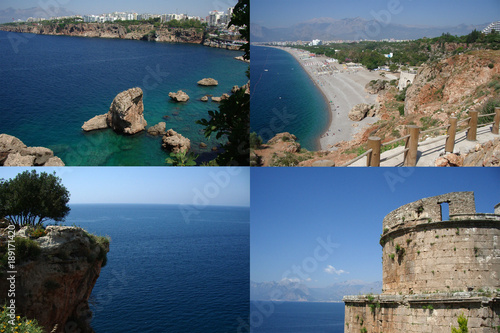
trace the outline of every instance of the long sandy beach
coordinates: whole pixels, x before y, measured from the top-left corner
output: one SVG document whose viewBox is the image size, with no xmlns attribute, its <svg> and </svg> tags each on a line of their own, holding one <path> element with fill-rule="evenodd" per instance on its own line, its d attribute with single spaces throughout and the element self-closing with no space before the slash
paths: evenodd
<svg viewBox="0 0 500 333">
<path fill-rule="evenodd" d="M 348 118 L 349 111 L 356 105 L 361 103 L 372 104 L 376 104 L 376 95 L 369 94 L 365 90 L 365 85 L 372 80 L 380 79 L 382 77 L 376 72 L 371 72 L 363 68 L 349 68 L 345 65 L 333 62 L 329 63 L 326 57 L 322 56 L 310 57 L 307 51 L 284 47 L 279 48 L 291 54 L 301 65 L 322 92 L 329 106 L 331 115 L 331 120 L 328 129 L 320 138 L 320 145 L 322 150 L 336 150 L 335 144 L 342 141 L 349 141 L 364 127 L 377 121 L 378 117 L 370 117 L 358 122 L 353 121 Z"/>
</svg>

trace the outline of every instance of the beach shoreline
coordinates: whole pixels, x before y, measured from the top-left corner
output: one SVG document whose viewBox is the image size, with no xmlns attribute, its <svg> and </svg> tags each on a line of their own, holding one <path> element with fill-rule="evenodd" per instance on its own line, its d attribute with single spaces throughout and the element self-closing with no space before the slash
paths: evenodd
<svg viewBox="0 0 500 333">
<path fill-rule="evenodd" d="M 345 65 L 341 65 L 334 62 L 328 63 L 327 58 L 323 56 L 310 57 L 308 52 L 303 50 L 286 47 L 281 47 L 271 46 L 284 51 L 292 55 L 315 84 L 321 92 L 329 107 L 329 124 L 325 125 L 326 131 L 318 138 L 321 150 L 333 151 L 337 149 L 335 145 L 343 141 L 349 141 L 353 140 L 355 135 L 365 128 L 379 120 L 377 117 L 372 117 L 366 118 L 358 122 L 350 120 L 348 116 L 349 111 L 356 105 L 361 103 L 365 103 L 370 105 L 377 104 L 376 99 L 377 95 L 372 95 L 366 92 L 364 88 L 366 84 L 372 80 L 376 80 L 381 78 L 377 72 L 372 72 L 360 67 L 356 68 L 349 68 Z"/>
</svg>

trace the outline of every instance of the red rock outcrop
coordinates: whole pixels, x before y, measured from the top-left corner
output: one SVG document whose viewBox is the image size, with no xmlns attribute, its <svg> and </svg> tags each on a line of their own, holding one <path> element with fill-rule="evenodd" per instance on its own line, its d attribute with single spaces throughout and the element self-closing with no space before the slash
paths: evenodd
<svg viewBox="0 0 500 333">
<path fill-rule="evenodd" d="M 50 226 L 46 228 L 47 235 L 33 240 L 39 247 L 38 255 L 33 254 L 16 259 L 21 261 L 15 265 L 17 273 L 15 277 L 16 285 L 16 309 L 17 313 L 28 318 L 35 318 L 47 332 L 67 332 L 70 326 L 74 331 L 87 332 L 93 332 L 90 326 L 91 313 L 88 304 L 88 299 L 99 275 L 109 249 L 109 241 L 99 240 L 78 227 Z M 5 302 L 9 285 L 7 279 L 0 279 L 0 302 Z M 5 248 L 8 236 L 7 229 L 0 229 L 0 244 Z M 27 226 L 15 233 L 17 238 L 28 238 L 26 234 Z M 15 257 L 22 256 L 17 252 Z"/>
</svg>

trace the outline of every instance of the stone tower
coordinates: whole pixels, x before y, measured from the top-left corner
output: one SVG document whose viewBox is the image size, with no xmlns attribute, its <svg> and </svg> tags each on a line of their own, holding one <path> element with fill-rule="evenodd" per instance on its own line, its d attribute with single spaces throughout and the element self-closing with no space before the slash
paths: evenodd
<svg viewBox="0 0 500 333">
<path fill-rule="evenodd" d="M 402 206 L 388 214 L 383 221 L 383 232 L 381 236 L 383 273 L 383 291 L 382 295 L 348 296 L 344 297 L 345 307 L 345 332 L 389 333 L 398 332 L 430 332 L 435 333 L 442 332 L 451 333 L 451 327 L 458 327 L 457 318 L 463 313 L 468 319 L 469 332 L 494 333 L 500 332 L 500 204 L 495 206 L 495 214 L 476 213 L 473 192 L 456 192 L 423 199 Z"/>
</svg>

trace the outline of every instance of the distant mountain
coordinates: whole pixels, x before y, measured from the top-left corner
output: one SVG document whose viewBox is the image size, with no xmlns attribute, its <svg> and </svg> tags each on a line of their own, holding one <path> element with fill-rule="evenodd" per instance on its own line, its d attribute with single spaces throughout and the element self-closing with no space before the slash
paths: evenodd
<svg viewBox="0 0 500 333">
<path fill-rule="evenodd" d="M 347 281 L 333 284 L 323 288 L 309 288 L 304 284 L 287 280 L 283 280 L 279 282 L 264 282 L 260 283 L 251 281 L 250 286 L 250 300 L 298 301 L 341 301 L 344 295 L 353 295 L 373 293 L 377 294 L 382 292 L 382 283 L 380 281 L 369 283 L 363 281 L 355 280 Z"/>
<path fill-rule="evenodd" d="M 60 7 L 49 7 L 45 8 L 38 7 L 34 7 L 26 9 L 15 9 L 10 7 L 6 9 L 0 10 L 0 23 L 6 23 L 14 21 L 20 20 L 24 21 L 30 17 L 39 18 L 43 18 L 48 19 L 54 16 L 68 16 L 75 15 L 75 13 L 64 8 Z"/>
<path fill-rule="evenodd" d="M 424 37 L 436 37 L 448 32 L 453 35 L 465 35 L 470 33 L 474 29 L 481 30 L 487 26 L 487 23 L 479 25 L 469 25 L 463 24 L 456 26 L 441 27 L 429 26 L 418 26 L 395 24 L 383 24 L 375 20 L 368 20 L 359 17 L 355 18 L 338 19 L 328 18 L 319 18 L 296 24 L 288 28 L 268 28 L 251 23 L 251 42 L 258 42 L 283 41 L 295 41 L 299 40 L 308 41 L 315 39 L 326 40 L 348 40 L 371 39 L 377 40 L 386 39 L 416 39 Z"/>
</svg>

